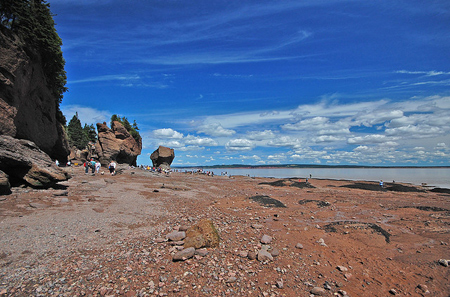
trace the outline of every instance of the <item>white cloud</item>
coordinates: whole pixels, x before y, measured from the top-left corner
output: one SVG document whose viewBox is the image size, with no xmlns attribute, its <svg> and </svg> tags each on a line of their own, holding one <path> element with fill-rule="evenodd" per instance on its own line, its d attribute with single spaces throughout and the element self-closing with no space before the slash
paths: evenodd
<svg viewBox="0 0 450 297">
<path fill-rule="evenodd" d="M 233 139 L 235 140 L 231 140 L 225 145 L 226 149 L 230 151 L 245 151 L 252 150 L 254 147 L 255 146 L 253 142 L 249 140 L 245 139 Z"/>
<path fill-rule="evenodd" d="M 403 112 L 400 110 L 392 110 L 388 111 L 382 110 L 371 110 L 363 113 L 357 116 L 356 121 L 365 126 L 370 127 L 376 124 L 382 124 L 388 121 L 389 121 L 403 117 Z"/>
<path fill-rule="evenodd" d="M 226 129 L 220 124 L 216 122 L 214 123 L 205 124 L 200 127 L 199 128 L 198 133 L 203 133 L 212 136 L 218 137 L 225 136 L 223 137 L 231 136 L 236 133 L 235 131 L 230 129 Z"/>
<path fill-rule="evenodd" d="M 216 141 L 211 138 L 207 138 L 189 135 L 188 135 L 184 140 L 186 144 L 190 145 L 205 146 L 216 146 L 218 145 Z"/>
<path fill-rule="evenodd" d="M 372 134 L 374 135 L 369 135 L 353 137 L 347 139 L 347 143 L 352 144 L 366 144 L 383 143 L 387 141 L 387 137 L 384 135 L 376 134 Z"/>
<path fill-rule="evenodd" d="M 153 131 L 153 135 L 157 138 L 168 139 L 181 139 L 183 138 L 183 134 L 176 131 L 170 128 L 164 128 L 162 129 L 158 129 Z"/>
<path fill-rule="evenodd" d="M 76 113 L 78 113 L 78 117 L 82 124 L 83 127 L 85 123 L 89 125 L 92 124 L 107 122 L 108 127 L 109 126 L 109 122 L 111 118 L 112 114 L 111 112 L 104 110 L 100 110 L 89 107 L 77 105 L 70 105 L 66 106 L 62 105 L 61 110 L 66 117 L 68 123 Z"/>
<path fill-rule="evenodd" d="M 255 140 L 259 141 L 263 140 L 272 139 L 276 136 L 275 135 L 272 130 L 266 130 L 262 131 L 257 131 L 247 132 L 247 138 L 251 140 Z"/>
</svg>

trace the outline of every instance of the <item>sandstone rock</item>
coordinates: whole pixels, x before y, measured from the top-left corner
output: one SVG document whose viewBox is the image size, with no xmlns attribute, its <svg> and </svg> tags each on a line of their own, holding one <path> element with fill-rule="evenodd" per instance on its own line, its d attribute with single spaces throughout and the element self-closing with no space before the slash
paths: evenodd
<svg viewBox="0 0 450 297">
<path fill-rule="evenodd" d="M 302 244 L 298 243 L 296 245 L 297 250 L 298 249 L 303 249 L 304 248 Z"/>
<path fill-rule="evenodd" d="M 118 163 L 123 163 L 135 166 L 137 158 L 140 154 L 142 149 L 142 141 L 137 142 L 119 121 L 114 121 L 112 124 L 111 129 L 107 127 L 106 123 L 97 123 L 98 139 L 97 143 L 95 145 L 95 154 L 97 154 L 100 161 L 103 166 L 107 166 L 111 160 L 115 160 Z"/>
<path fill-rule="evenodd" d="M 445 267 L 448 267 L 449 265 L 449 260 L 443 259 L 439 259 L 438 263 Z"/>
<path fill-rule="evenodd" d="M 164 168 L 170 168 L 170 166 L 175 157 L 174 150 L 167 147 L 161 146 L 159 146 L 158 149 L 153 152 L 150 157 L 154 167 L 158 168 L 159 167 L 166 169 Z"/>
<path fill-rule="evenodd" d="M 257 257 L 257 253 L 253 251 L 249 251 L 248 254 L 249 261 L 250 260 L 255 260 Z"/>
<path fill-rule="evenodd" d="M 0 77 L 0 135 L 7 135 L 15 138 L 26 139 L 33 142 L 43 151 L 53 158 L 65 162 L 69 153 L 69 147 L 63 126 L 56 118 L 58 110 L 58 100 L 47 86 L 46 79 L 43 70 L 43 62 L 38 54 L 24 51 L 25 46 L 12 35 L 7 36 L 0 32 Z"/>
<path fill-rule="evenodd" d="M 258 253 L 257 255 L 257 259 L 262 262 L 265 261 L 273 261 L 273 257 L 266 249 L 261 249 Z"/>
<path fill-rule="evenodd" d="M 344 266 L 337 266 L 337 269 L 342 272 L 347 272 L 348 270 L 349 269 Z"/>
<path fill-rule="evenodd" d="M 211 220 L 207 219 L 202 219 L 199 223 L 195 225 L 190 227 L 186 232 L 185 247 L 193 247 L 197 249 L 204 247 L 216 247 L 219 245 L 220 239 L 218 232 L 215 227 Z"/>
<path fill-rule="evenodd" d="M 166 238 L 169 240 L 174 241 L 178 241 L 182 240 L 186 237 L 186 233 L 183 231 L 174 231 L 166 235 Z"/>
<path fill-rule="evenodd" d="M 10 187 L 9 178 L 7 174 L 0 170 L 0 195 L 6 195 L 11 193 Z"/>
<path fill-rule="evenodd" d="M 42 151 L 31 141 L 15 139 L 10 136 L 2 135 L 0 137 L 0 169 L 8 175 L 10 184 L 21 184 L 25 183 L 33 187 L 40 188 L 47 188 L 58 182 L 67 180 L 71 177 L 65 172 L 56 166 L 49 156 Z"/>
<path fill-rule="evenodd" d="M 173 257 L 173 261 L 184 261 L 191 258 L 195 255 L 195 248 L 193 247 L 188 247 L 176 253 Z"/>
</svg>

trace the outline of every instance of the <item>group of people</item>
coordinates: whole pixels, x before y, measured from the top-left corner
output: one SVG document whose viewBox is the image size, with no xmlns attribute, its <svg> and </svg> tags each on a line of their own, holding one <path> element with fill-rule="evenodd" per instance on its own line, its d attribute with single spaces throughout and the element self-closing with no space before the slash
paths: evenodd
<svg viewBox="0 0 450 297">
<path fill-rule="evenodd" d="M 100 173 L 101 164 L 97 159 L 97 161 L 92 158 L 90 159 L 92 160 L 84 162 L 83 167 L 84 165 L 85 170 L 85 174 L 87 174 L 89 173 L 89 169 L 91 169 L 92 174 L 99 173 Z M 108 167 L 111 176 L 116 174 L 116 169 L 117 165 L 115 161 L 112 160 L 109 164 Z"/>
</svg>

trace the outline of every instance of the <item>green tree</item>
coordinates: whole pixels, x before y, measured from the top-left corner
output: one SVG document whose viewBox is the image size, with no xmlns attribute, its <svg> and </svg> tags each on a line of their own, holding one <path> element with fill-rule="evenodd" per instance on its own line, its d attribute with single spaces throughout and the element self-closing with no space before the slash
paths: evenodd
<svg viewBox="0 0 450 297">
<path fill-rule="evenodd" d="M 93 124 L 89 125 L 85 124 L 83 131 L 88 141 L 95 143 L 97 140 L 97 135 L 96 130 Z"/>
<path fill-rule="evenodd" d="M 59 122 L 64 124 L 66 120 L 64 116 L 60 111 L 59 106 L 62 100 L 64 92 L 67 92 L 66 83 L 67 79 L 65 69 L 64 71 L 65 61 L 61 52 L 62 41 L 56 31 L 53 16 L 50 10 L 50 5 L 44 0 L 0 0 L 0 28 L 4 33 L 9 32 L 17 35 L 24 43 L 23 47 L 25 51 L 31 59 L 41 61 L 48 87 L 55 98 L 56 110 L 56 117 Z"/>
<path fill-rule="evenodd" d="M 69 145 L 74 146 L 79 149 L 84 149 L 87 145 L 89 141 L 84 129 L 82 128 L 81 123 L 81 122 L 78 117 L 78 113 L 76 113 L 70 121 L 67 127 L 67 132 L 69 140 Z"/>
<path fill-rule="evenodd" d="M 115 114 L 113 114 L 111 118 L 111 127 L 113 122 L 113 121 L 117 121 L 121 123 L 135 140 L 139 143 L 141 141 L 141 137 L 138 131 L 139 129 L 135 120 L 134 119 L 133 124 L 132 126 L 126 117 L 121 117 Z"/>
</svg>

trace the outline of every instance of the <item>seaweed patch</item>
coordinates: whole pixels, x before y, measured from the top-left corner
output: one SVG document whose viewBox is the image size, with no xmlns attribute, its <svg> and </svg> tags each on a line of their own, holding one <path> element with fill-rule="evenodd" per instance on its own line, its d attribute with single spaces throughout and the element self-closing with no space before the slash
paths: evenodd
<svg viewBox="0 0 450 297">
<path fill-rule="evenodd" d="M 327 232 L 337 232 L 335 226 L 349 225 L 353 225 L 352 227 L 356 229 L 371 229 L 383 236 L 384 236 L 386 243 L 390 243 L 390 238 L 391 234 L 376 224 L 372 223 L 368 223 L 352 221 L 337 221 L 339 222 L 334 222 L 324 226 L 324 230 Z"/>
<path fill-rule="evenodd" d="M 259 195 L 257 196 L 253 196 L 248 199 L 250 199 L 264 206 L 269 207 L 275 207 L 286 208 L 286 205 L 280 201 L 272 198 L 268 196 L 263 195 Z"/>
</svg>

